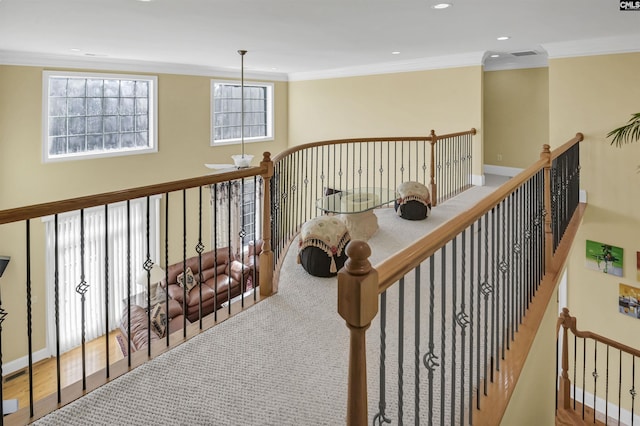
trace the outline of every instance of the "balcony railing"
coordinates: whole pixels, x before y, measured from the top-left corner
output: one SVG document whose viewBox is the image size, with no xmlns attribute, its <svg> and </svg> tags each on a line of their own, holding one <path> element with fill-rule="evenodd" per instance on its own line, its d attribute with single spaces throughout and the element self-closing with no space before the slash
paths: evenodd
<svg viewBox="0 0 640 426">
<path fill-rule="evenodd" d="M 351 335 L 347 423 L 353 425 L 414 422 L 418 424 L 498 424 L 501 418 L 521 367 L 506 366 L 515 338 L 523 322 L 538 324 L 555 286 L 557 273 L 579 223 L 579 142 L 584 138 L 580 134 L 552 153 L 545 144 L 540 160 L 512 179 L 473 208 L 373 268 L 367 260 L 371 252 L 365 242 L 351 243 L 347 249 L 349 259 L 338 275 L 338 311 L 347 322 Z M 490 410 L 479 411 L 495 381 L 505 387 L 500 403 L 491 403 Z M 365 332 L 368 328 L 378 341 L 379 359 L 367 359 Z M 377 389 L 375 406 L 370 409 L 368 397 L 372 388 Z M 533 299 L 540 302 L 532 309 Z M 376 366 L 368 369 L 367 362 Z M 367 374 L 374 376 L 369 383 Z"/>
<path fill-rule="evenodd" d="M 281 257 L 303 223 L 319 214 L 314 203 L 328 188 L 346 190 L 362 186 L 383 186 L 394 190 L 401 181 L 416 180 L 430 186 L 435 204 L 471 186 L 471 141 L 475 129 L 450 135 L 421 137 L 330 141 L 293 148 L 273 159 L 266 153 L 259 166 L 195 178 L 0 211 L 0 238 L 10 243 L 11 262 L 2 279 L 4 299 L 0 300 L 0 375 L 23 375 L 27 378 L 19 411 L 5 418 L 0 411 L 0 425 L 6 421 L 17 424 L 30 422 L 78 398 L 273 293 L 276 288 Z M 207 289 L 201 284 L 194 290 L 175 284 L 178 272 L 184 272 L 183 283 L 189 283 L 188 268 L 193 269 L 195 283 L 210 280 L 220 284 Z M 52 358 L 53 381 L 34 374 L 34 364 Z M 153 331 L 156 306 L 163 305 L 168 332 Z M 61 362 L 70 352 L 79 352 L 76 373 L 66 373 Z M 134 322 L 143 329 L 143 336 L 133 341 Z M 65 348 L 75 345 L 62 338 L 67 333 L 79 343 L 67 353 Z M 226 286 L 227 276 L 236 275 L 236 287 Z M 124 342 L 113 337 L 120 332 L 125 335 Z M 255 214 L 247 213 L 253 199 Z M 75 303 L 73 310 L 66 304 L 71 298 Z M 156 276 L 156 265 L 162 268 L 161 276 Z M 209 266 L 212 277 L 201 272 Z M 171 313 L 176 304 L 178 314 Z"/>
</svg>

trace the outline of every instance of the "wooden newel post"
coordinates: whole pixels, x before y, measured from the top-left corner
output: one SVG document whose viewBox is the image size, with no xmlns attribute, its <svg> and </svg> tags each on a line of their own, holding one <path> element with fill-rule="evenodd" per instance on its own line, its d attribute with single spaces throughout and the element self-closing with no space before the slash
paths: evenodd
<svg viewBox="0 0 640 426">
<path fill-rule="evenodd" d="M 274 167 L 269 152 L 263 152 L 263 159 L 260 163 L 261 167 L 266 167 L 266 172 L 262 175 L 263 179 L 263 210 L 262 235 L 263 245 L 262 250 L 259 256 L 259 269 L 260 271 L 259 280 L 260 296 L 268 296 L 274 293 L 273 282 L 274 256 L 271 245 L 271 179 L 274 173 Z"/>
<path fill-rule="evenodd" d="M 561 371 L 559 395 L 562 397 L 562 407 L 565 409 L 569 409 L 571 400 L 570 394 L 571 384 L 568 373 L 569 366 L 568 355 L 568 329 L 572 327 L 573 318 L 569 314 L 569 310 L 565 307 L 562 311 L 560 318 L 563 331 L 562 332 L 562 344 L 561 365 L 562 371 Z"/>
<path fill-rule="evenodd" d="M 431 138 L 430 144 L 431 148 L 430 171 L 430 177 L 429 188 L 431 199 L 432 208 L 437 205 L 437 185 L 435 181 L 435 146 L 437 141 L 437 137 L 434 130 L 432 129 L 430 134 Z"/>
<path fill-rule="evenodd" d="M 347 417 L 347 426 L 364 426 L 368 424 L 368 410 L 366 364 L 366 331 L 377 314 L 378 310 L 378 272 L 372 268 L 368 259 L 372 251 L 366 242 L 354 240 L 350 242 L 346 249 L 348 259 L 343 267 L 338 273 L 338 312 L 345 320 L 350 331 L 350 346 L 348 384 Z"/>
<path fill-rule="evenodd" d="M 552 166 L 550 146 L 544 143 L 540 158 L 546 161 L 544 169 L 544 193 L 543 197 L 544 207 L 544 222 L 545 238 L 544 243 L 545 267 L 545 274 L 552 269 L 553 249 L 553 241 L 554 241 L 552 229 L 552 215 L 551 192 L 551 164 Z"/>
</svg>

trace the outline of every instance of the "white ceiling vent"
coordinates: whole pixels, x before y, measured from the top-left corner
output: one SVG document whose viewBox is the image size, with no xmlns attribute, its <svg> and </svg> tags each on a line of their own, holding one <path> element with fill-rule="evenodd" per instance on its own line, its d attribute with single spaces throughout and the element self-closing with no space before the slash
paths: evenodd
<svg viewBox="0 0 640 426">
<path fill-rule="evenodd" d="M 529 50 L 529 51 L 512 52 L 511 54 L 514 56 L 520 57 L 523 56 L 528 56 L 537 55 L 538 53 L 534 51 Z"/>
</svg>

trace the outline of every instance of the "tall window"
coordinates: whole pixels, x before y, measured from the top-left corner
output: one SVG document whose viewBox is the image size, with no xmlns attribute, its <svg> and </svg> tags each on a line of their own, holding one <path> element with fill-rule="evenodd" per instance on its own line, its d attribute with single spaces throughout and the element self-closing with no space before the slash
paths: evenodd
<svg viewBox="0 0 640 426">
<path fill-rule="evenodd" d="M 222 81 L 212 81 L 211 87 L 212 93 L 212 145 L 231 143 L 237 143 L 241 141 L 241 128 L 242 124 L 241 113 L 242 88 L 240 82 Z M 269 83 L 245 83 L 244 92 L 244 141 L 261 141 L 273 139 L 273 85 Z"/>
<path fill-rule="evenodd" d="M 157 151 L 156 135 L 157 87 L 157 78 L 152 76 L 136 76 L 44 71 L 43 76 L 43 119 L 44 125 L 43 158 L 45 162 L 106 156 L 138 154 Z"/>
<path fill-rule="evenodd" d="M 261 177 L 224 182 L 211 186 L 212 218 L 212 244 L 218 248 L 231 246 L 233 252 L 239 254 L 244 246 L 250 242 L 261 238 L 261 224 L 263 204 L 262 181 Z"/>
<path fill-rule="evenodd" d="M 145 290 L 135 282 L 137 277 L 142 271 L 147 254 L 147 198 L 131 200 L 129 210 L 130 222 L 127 221 L 127 203 L 110 204 L 106 215 L 104 206 L 84 210 L 84 238 L 81 238 L 81 219 L 78 211 L 58 215 L 58 276 L 60 321 L 59 328 L 59 338 L 61 353 L 80 345 L 82 328 L 81 313 L 81 296 L 75 289 L 81 281 L 81 274 L 84 267 L 84 280 L 89 287 L 85 295 L 86 340 L 90 340 L 104 335 L 106 331 L 105 315 L 108 314 L 110 331 L 118 327 L 127 299 L 129 282 L 132 296 Z M 56 342 L 55 315 L 55 276 L 56 254 L 54 216 L 44 218 L 46 233 L 46 275 L 49 342 Z M 158 220 L 159 214 L 159 197 L 152 197 L 150 201 L 149 218 L 149 255 L 156 264 L 159 260 Z M 108 312 L 105 294 L 106 276 L 108 276 Z M 105 239 L 108 240 L 108 252 L 105 251 Z M 80 255 L 84 248 L 84 265 Z M 131 239 L 126 238 L 129 231 Z"/>
</svg>

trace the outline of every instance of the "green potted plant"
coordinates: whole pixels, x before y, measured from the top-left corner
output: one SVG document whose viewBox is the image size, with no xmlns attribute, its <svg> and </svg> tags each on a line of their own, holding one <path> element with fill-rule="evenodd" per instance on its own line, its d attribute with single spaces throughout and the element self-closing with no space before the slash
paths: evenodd
<svg viewBox="0 0 640 426">
<path fill-rule="evenodd" d="M 612 137 L 611 145 L 615 144 L 616 146 L 621 147 L 622 145 L 640 140 L 640 112 L 633 114 L 631 118 L 626 125 L 622 126 L 611 131 L 607 134 L 607 138 Z"/>
</svg>

